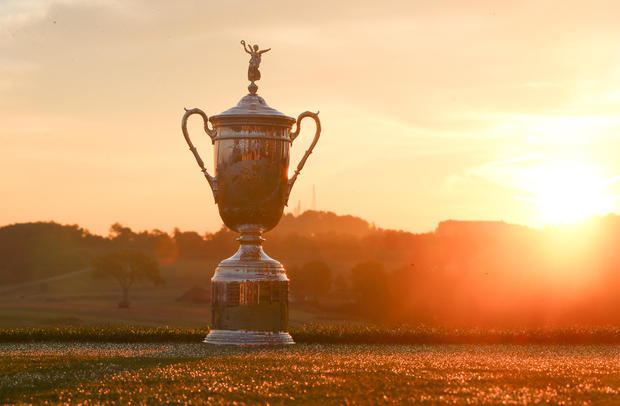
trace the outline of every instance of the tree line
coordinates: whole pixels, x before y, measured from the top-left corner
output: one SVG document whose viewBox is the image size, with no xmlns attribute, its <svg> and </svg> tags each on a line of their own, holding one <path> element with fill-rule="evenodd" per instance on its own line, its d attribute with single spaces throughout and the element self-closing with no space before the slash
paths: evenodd
<svg viewBox="0 0 620 406">
<path fill-rule="evenodd" d="M 420 234 L 378 228 L 362 219 L 325 212 L 308 211 L 299 216 L 285 215 L 280 225 L 266 235 L 265 249 L 268 254 L 284 263 L 291 277 L 291 297 L 293 304 L 302 303 L 384 322 L 422 322 L 428 324 L 514 326 L 586 323 L 603 324 L 620 322 L 620 237 L 620 217 L 613 215 L 592 218 L 579 224 L 537 229 L 497 222 L 444 221 L 432 232 Z M 159 230 L 136 231 L 119 224 L 112 225 L 108 236 L 97 236 L 75 225 L 67 226 L 51 223 L 26 223 L 0 228 L 0 285 L 32 280 L 89 266 L 95 257 L 123 249 L 137 250 L 145 253 L 162 265 L 182 266 L 183 261 L 218 261 L 232 255 L 237 247 L 236 234 L 224 228 L 212 233 L 175 230 L 170 234 Z"/>
</svg>

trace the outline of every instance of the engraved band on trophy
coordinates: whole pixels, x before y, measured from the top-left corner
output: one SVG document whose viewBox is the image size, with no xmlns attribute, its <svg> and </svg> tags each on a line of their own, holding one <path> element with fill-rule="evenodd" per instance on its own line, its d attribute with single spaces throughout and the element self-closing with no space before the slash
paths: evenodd
<svg viewBox="0 0 620 406">
<path fill-rule="evenodd" d="M 249 92 L 236 106 L 210 118 L 200 109 L 187 109 L 182 121 L 182 130 L 187 143 L 211 188 L 223 222 L 228 228 L 241 234 L 238 240 L 240 244 L 238 251 L 231 257 L 220 262 L 211 281 L 212 297 L 212 314 L 211 329 L 204 342 L 214 344 L 245 345 L 269 345 L 294 344 L 288 331 L 288 296 L 289 280 L 282 264 L 266 255 L 262 248 L 262 234 L 277 225 L 287 204 L 293 185 L 320 137 L 321 125 L 317 113 L 303 112 L 296 120 L 268 106 L 264 99 L 257 94 L 258 86 L 254 83 L 260 79 L 259 67 L 262 54 L 271 49 L 259 50 L 258 45 L 249 46 L 241 40 L 244 50 L 251 56 L 248 70 Z M 214 145 L 215 176 L 210 175 L 190 139 L 187 129 L 187 119 L 194 114 L 200 115 L 204 122 L 204 129 Z M 301 121 L 306 117 L 313 118 L 317 126 L 314 139 L 298 165 L 292 177 L 288 178 L 290 146 L 299 134 Z M 290 130 L 296 122 L 295 132 Z"/>
</svg>

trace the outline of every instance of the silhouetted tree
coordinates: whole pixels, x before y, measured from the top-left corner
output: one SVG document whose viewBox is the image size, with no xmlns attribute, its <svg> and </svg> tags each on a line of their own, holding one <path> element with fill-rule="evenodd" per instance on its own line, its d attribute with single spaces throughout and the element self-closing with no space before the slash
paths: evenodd
<svg viewBox="0 0 620 406">
<path fill-rule="evenodd" d="M 316 300 L 318 297 L 327 295 L 331 289 L 332 279 L 332 272 L 330 268 L 325 262 L 316 260 L 305 263 L 301 268 L 294 267 L 289 270 L 291 281 L 291 288 L 296 295 L 313 300 Z"/>
<path fill-rule="evenodd" d="M 29 223 L 15 224 L 0 228 L 0 285 L 17 283 L 43 279 L 65 273 L 76 271 L 87 266 L 93 254 L 106 248 L 107 242 L 104 238 L 93 235 L 76 225 L 62 225 L 52 222 Z"/>
<path fill-rule="evenodd" d="M 136 281 L 145 279 L 150 281 L 157 285 L 162 284 L 163 280 L 160 274 L 158 263 L 152 258 L 144 252 L 133 249 L 123 249 L 101 256 L 97 257 L 92 260 L 93 272 L 93 277 L 112 277 L 117 280 L 122 290 L 122 299 L 118 304 L 119 308 L 129 308 L 129 290 Z"/>
<path fill-rule="evenodd" d="M 160 264 L 172 264 L 178 259 L 179 255 L 179 248 L 176 240 L 166 233 L 162 232 L 160 235 L 155 237 L 154 242 L 152 249 L 154 255 L 157 260 Z"/>
<path fill-rule="evenodd" d="M 176 228 L 175 228 L 173 236 L 175 242 L 178 247 L 179 256 L 184 257 L 190 257 L 199 258 L 204 257 L 208 254 L 207 247 L 206 249 L 207 243 L 203 237 L 196 232 L 191 231 L 187 232 L 183 232 Z"/>
<path fill-rule="evenodd" d="M 352 288 L 357 300 L 358 309 L 365 314 L 371 317 L 378 317 L 385 313 L 389 295 L 388 275 L 384 268 L 383 264 L 375 261 L 366 261 L 359 263 L 351 269 L 351 280 Z"/>
<path fill-rule="evenodd" d="M 206 252 L 210 255 L 215 257 L 221 260 L 224 256 L 231 255 L 239 248 L 239 244 L 236 240 L 238 234 L 231 231 L 223 225 L 218 231 L 212 234 L 205 234 L 206 248 Z"/>
<path fill-rule="evenodd" d="M 338 215 L 332 212 L 326 211 L 317 211 L 309 210 L 298 216 L 294 216 L 290 213 L 284 215 L 276 228 L 270 233 L 275 234 L 294 234 L 294 233 L 307 235 L 331 233 L 347 234 L 361 236 L 365 235 L 373 231 L 375 227 L 366 221 L 360 218 L 348 215 Z"/>
<path fill-rule="evenodd" d="M 118 222 L 110 225 L 110 233 L 109 237 L 111 241 L 120 245 L 124 245 L 126 246 L 130 244 L 135 241 L 135 233 L 128 227 L 123 226 Z"/>
</svg>

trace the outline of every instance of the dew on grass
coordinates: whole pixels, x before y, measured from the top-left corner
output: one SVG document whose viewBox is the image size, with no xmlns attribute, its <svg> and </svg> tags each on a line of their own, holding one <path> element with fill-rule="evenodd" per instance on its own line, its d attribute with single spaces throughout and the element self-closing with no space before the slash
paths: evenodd
<svg viewBox="0 0 620 406">
<path fill-rule="evenodd" d="M 421 402 L 451 404 L 518 404 L 541 403 L 568 404 L 613 403 L 620 393 L 620 346 L 516 345 L 343 345 L 306 344 L 280 348 L 235 348 L 183 343 L 143 344 L 34 343 L 30 344 L 0 344 L 0 403 L 99 403 L 252 404 L 326 403 L 337 404 L 391 404 Z"/>
</svg>

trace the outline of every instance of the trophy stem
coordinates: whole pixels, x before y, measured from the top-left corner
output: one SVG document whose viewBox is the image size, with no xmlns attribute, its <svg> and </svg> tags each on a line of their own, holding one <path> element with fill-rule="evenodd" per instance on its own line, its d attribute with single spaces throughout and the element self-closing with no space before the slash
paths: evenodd
<svg viewBox="0 0 620 406">
<path fill-rule="evenodd" d="M 205 340 L 206 343 L 222 345 L 273 345 L 294 344 L 293 340 L 288 331 L 288 293 L 289 281 L 282 264 L 266 255 L 262 248 L 263 237 L 260 228 L 248 226 L 241 228 L 241 236 L 237 239 L 241 245 L 235 254 L 219 264 L 211 281 L 212 291 L 212 329 Z"/>
</svg>

